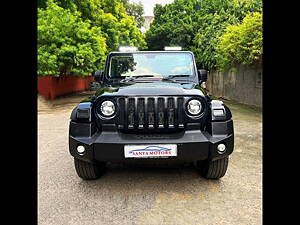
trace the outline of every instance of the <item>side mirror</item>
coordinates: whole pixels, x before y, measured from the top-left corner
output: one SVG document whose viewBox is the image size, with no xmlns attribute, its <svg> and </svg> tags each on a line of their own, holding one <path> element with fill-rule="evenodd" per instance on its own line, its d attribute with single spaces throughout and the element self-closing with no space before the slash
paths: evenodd
<svg viewBox="0 0 300 225">
<path fill-rule="evenodd" d="M 95 81 L 100 82 L 102 82 L 104 73 L 102 72 L 104 71 L 97 71 L 94 73 Z"/>
<path fill-rule="evenodd" d="M 198 75 L 200 83 L 201 82 L 206 82 L 208 78 L 208 71 L 204 69 L 200 69 L 199 71 L 198 69 Z"/>
</svg>

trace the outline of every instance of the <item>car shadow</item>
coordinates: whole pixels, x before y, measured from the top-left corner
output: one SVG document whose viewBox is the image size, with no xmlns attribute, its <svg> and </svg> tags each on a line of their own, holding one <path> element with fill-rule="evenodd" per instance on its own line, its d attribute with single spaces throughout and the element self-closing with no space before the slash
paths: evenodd
<svg viewBox="0 0 300 225">
<path fill-rule="evenodd" d="M 204 193 L 208 191 L 218 190 L 223 184 L 222 179 L 216 180 L 209 180 L 201 177 L 197 169 L 191 165 L 137 165 L 133 164 L 129 165 L 113 164 L 107 165 L 105 173 L 97 180 L 86 181 L 82 180 L 79 184 L 84 187 L 88 189 L 96 194 L 103 191 L 109 195 L 123 195 L 121 196 L 136 195 L 158 194 L 162 193 L 169 194 L 175 193 L 180 194 L 199 194 L 200 192 Z"/>
</svg>

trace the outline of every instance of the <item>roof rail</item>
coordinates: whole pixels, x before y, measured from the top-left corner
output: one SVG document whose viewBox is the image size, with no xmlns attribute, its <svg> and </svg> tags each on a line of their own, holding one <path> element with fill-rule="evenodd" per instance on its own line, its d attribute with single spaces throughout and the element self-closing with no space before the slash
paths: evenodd
<svg viewBox="0 0 300 225">
<path fill-rule="evenodd" d="M 132 52 L 137 51 L 137 48 L 132 46 L 120 46 L 119 49 L 120 52 Z"/>
<path fill-rule="evenodd" d="M 182 49 L 182 47 L 180 46 L 165 46 L 164 49 L 166 51 L 181 51 Z"/>
</svg>

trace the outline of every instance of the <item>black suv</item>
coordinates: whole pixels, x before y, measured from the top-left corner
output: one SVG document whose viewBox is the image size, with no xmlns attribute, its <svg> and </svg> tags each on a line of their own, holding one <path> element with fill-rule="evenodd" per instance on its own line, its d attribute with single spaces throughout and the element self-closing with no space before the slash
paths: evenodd
<svg viewBox="0 0 300 225">
<path fill-rule="evenodd" d="M 73 109 L 69 129 L 69 151 L 74 158 L 76 173 L 83 179 L 97 179 L 105 169 L 106 162 L 113 162 L 188 163 L 193 163 L 203 177 L 213 179 L 220 178 L 225 175 L 228 165 L 228 156 L 233 152 L 234 140 L 234 133 L 232 117 L 230 110 L 222 101 L 214 100 L 208 95 L 204 86 L 207 76 L 207 70 L 197 70 L 193 53 L 189 51 L 129 51 L 125 52 L 110 52 L 107 57 L 104 71 L 97 71 L 94 78 L 101 86 L 92 97 L 84 100 Z"/>
</svg>

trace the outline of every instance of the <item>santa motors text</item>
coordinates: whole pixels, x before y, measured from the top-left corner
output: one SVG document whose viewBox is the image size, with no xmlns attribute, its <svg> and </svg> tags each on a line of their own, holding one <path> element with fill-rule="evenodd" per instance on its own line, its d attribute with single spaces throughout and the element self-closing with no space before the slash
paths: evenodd
<svg viewBox="0 0 300 225">
<path fill-rule="evenodd" d="M 139 155 L 169 155 L 172 153 L 169 151 L 152 151 L 148 152 L 132 152 L 132 155 L 136 156 Z"/>
</svg>

